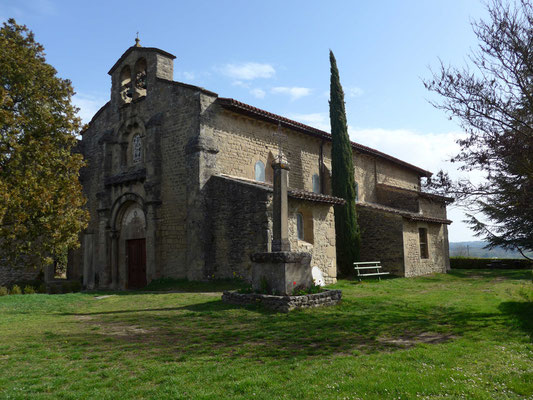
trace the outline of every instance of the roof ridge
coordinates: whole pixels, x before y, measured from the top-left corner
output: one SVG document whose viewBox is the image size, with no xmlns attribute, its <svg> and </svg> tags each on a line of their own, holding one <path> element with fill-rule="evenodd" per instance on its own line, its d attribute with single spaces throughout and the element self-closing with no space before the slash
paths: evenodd
<svg viewBox="0 0 533 400">
<path fill-rule="evenodd" d="M 174 59 L 177 57 L 176 56 L 170 53 L 158 48 L 152 47 L 146 47 L 140 46 L 138 47 L 134 45 L 134 46 L 129 47 L 120 57 L 114 64 L 108 72 L 110 76 L 113 72 L 118 66 L 133 50 L 142 51 L 153 51 L 158 52 L 170 58 Z"/>
<path fill-rule="evenodd" d="M 276 121 L 302 130 L 306 133 L 310 133 L 318 136 L 324 139 L 331 140 L 331 134 L 316 128 L 267 111 L 247 104 L 231 98 L 227 98 L 219 97 L 216 101 L 220 103 L 224 106 L 248 112 L 256 116 L 259 116 L 268 119 L 272 119 Z M 406 162 L 395 157 L 359 143 L 351 141 L 352 148 L 367 153 L 384 158 L 390 161 L 401 165 L 407 168 L 417 171 L 420 175 L 428 177 L 433 174 L 429 171 L 425 170 L 412 164 Z"/>
</svg>

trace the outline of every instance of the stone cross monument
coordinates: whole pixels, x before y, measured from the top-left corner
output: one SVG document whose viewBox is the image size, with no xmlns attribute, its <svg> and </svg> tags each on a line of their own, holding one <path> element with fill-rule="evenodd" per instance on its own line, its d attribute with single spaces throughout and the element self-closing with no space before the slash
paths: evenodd
<svg viewBox="0 0 533 400">
<path fill-rule="evenodd" d="M 273 227 L 272 252 L 290 251 L 290 244 L 288 234 L 288 200 L 287 185 L 289 165 L 280 158 L 279 158 L 272 163 L 273 172 Z"/>
<path fill-rule="evenodd" d="M 290 169 L 288 163 L 282 156 L 280 138 L 280 146 L 278 158 L 272 162 L 272 167 L 274 171 L 272 216 L 273 220 L 273 232 L 271 252 L 256 253 L 251 256 L 252 262 L 252 286 L 255 291 L 267 291 L 271 294 L 284 295 L 292 295 L 295 289 L 304 289 L 312 286 L 311 255 L 306 252 L 291 252 L 288 231 L 288 173 Z M 278 126 L 278 134 L 282 130 Z"/>
</svg>

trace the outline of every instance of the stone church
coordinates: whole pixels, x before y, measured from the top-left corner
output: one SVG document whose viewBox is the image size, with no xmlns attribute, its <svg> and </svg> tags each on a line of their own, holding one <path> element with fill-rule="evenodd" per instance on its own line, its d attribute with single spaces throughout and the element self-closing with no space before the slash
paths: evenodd
<svg viewBox="0 0 533 400">
<path fill-rule="evenodd" d="M 81 234 L 81 248 L 70 256 L 68 278 L 82 279 L 87 288 L 137 288 L 163 277 L 197 280 L 239 277 L 251 279 L 251 253 L 269 251 L 272 233 L 272 161 L 280 150 L 289 163 L 289 238 L 293 251 L 309 251 L 312 255 L 311 265 L 320 269 L 326 283 L 335 282 L 337 275 L 334 218 L 334 205 L 345 202 L 331 195 L 331 134 L 192 85 L 173 81 L 173 55 L 157 48 L 141 47 L 138 43 L 129 48 L 111 68 L 111 99 L 96 114 L 83 134 L 78 148 L 88 162 L 80 175 L 91 218 L 88 228 Z M 421 178 L 431 176 L 430 172 L 358 143 L 352 143 L 357 189 L 357 207 L 362 237 L 362 260 L 381 260 L 384 269 L 400 276 L 414 276 L 449 270 L 446 205 L 451 199 L 421 192 Z"/>
</svg>

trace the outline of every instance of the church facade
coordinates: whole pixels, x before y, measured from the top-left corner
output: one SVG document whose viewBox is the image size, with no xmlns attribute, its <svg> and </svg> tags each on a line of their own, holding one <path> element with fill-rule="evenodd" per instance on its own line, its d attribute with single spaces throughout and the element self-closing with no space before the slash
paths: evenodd
<svg viewBox="0 0 533 400">
<path fill-rule="evenodd" d="M 251 254 L 270 250 L 272 231 L 272 161 L 280 150 L 289 163 L 289 233 L 292 250 L 311 252 L 312 266 L 320 269 L 326 283 L 334 283 L 337 277 L 334 217 L 334 204 L 344 204 L 343 200 L 330 195 L 331 135 L 325 132 L 192 85 L 173 81 L 173 55 L 159 49 L 142 47 L 137 44 L 126 51 L 110 70 L 112 84 L 110 101 L 98 111 L 83 134 L 78 148 L 88 163 L 80 174 L 91 218 L 88 228 L 81 234 L 81 248 L 69 256 L 69 278 L 82 279 L 85 287 L 122 289 L 143 287 L 154 279 L 167 277 L 197 280 L 239 277 L 250 280 L 251 276 Z M 413 276 L 437 272 L 446 272 L 449 267 L 446 204 L 451 199 L 420 192 L 420 178 L 431 176 L 429 172 L 371 148 L 352 142 L 358 198 L 357 207 L 362 237 L 361 260 L 381 260 L 384 269 L 400 276 Z"/>
</svg>

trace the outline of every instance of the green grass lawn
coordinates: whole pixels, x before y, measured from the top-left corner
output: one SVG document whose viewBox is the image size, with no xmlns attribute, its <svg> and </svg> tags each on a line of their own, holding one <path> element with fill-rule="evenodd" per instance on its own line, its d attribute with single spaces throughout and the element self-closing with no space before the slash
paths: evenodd
<svg viewBox="0 0 533 400">
<path fill-rule="evenodd" d="M 135 292 L 52 295 L 19 295 L 0 297 L 0 399 L 53 398 L 78 399 L 166 398 L 181 399 L 533 399 L 533 292 L 530 271 L 459 270 L 449 274 L 409 279 L 392 279 L 364 282 L 342 281 L 331 287 L 343 289 L 343 301 L 339 306 L 277 314 L 253 307 L 242 308 L 222 303 L 219 292 L 232 286 L 230 282 L 210 283 L 162 282 L 150 289 L 175 289 L 172 293 Z"/>
</svg>

